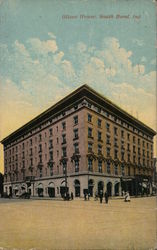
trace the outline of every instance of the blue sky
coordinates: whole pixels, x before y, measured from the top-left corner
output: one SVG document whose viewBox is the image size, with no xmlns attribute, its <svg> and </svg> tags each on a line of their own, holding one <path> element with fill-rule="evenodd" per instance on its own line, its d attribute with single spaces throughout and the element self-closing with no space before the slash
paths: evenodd
<svg viewBox="0 0 157 250">
<path fill-rule="evenodd" d="M 1 139 L 47 108 L 67 94 L 82 84 L 87 83 L 106 96 L 130 113 L 151 127 L 155 129 L 156 124 L 155 103 L 156 86 L 155 35 L 156 29 L 155 4 L 153 0 L 83 0 L 29 0 L 25 1 L 17 0 L 0 0 L 0 108 L 0 116 L 1 118 L 0 133 Z M 77 19 L 63 19 L 62 15 L 68 15 L 77 16 Z M 80 19 L 80 15 L 91 16 L 95 16 L 95 19 Z M 113 18 L 107 19 L 108 18 L 100 19 L 100 15 L 113 15 Z M 123 17 L 129 15 L 129 18 L 122 18 Z M 119 14 L 121 18 L 116 18 Z"/>
</svg>

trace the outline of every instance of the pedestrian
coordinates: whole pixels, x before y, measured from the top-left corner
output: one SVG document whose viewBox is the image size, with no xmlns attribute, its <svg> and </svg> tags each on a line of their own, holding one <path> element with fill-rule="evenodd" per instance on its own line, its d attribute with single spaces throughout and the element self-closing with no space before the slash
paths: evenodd
<svg viewBox="0 0 157 250">
<path fill-rule="evenodd" d="M 73 200 L 74 199 L 73 192 L 71 192 L 71 200 Z"/>
<path fill-rule="evenodd" d="M 124 201 L 126 202 L 130 202 L 130 197 L 129 192 L 126 192 Z"/>
<path fill-rule="evenodd" d="M 87 195 L 85 191 L 84 193 L 84 199 L 86 202 L 87 198 L 86 199 Z"/>
<path fill-rule="evenodd" d="M 98 199 L 98 192 L 96 190 L 95 195 L 95 201 L 99 200 Z"/>
<path fill-rule="evenodd" d="M 99 194 L 100 199 L 100 203 L 102 203 L 103 196 L 103 192 L 104 191 L 100 190 L 100 196 Z"/>
<path fill-rule="evenodd" d="M 88 201 L 90 198 L 90 193 L 88 193 Z"/>
<path fill-rule="evenodd" d="M 105 192 L 105 201 L 107 205 L 108 203 L 108 194 L 109 193 Z"/>
</svg>

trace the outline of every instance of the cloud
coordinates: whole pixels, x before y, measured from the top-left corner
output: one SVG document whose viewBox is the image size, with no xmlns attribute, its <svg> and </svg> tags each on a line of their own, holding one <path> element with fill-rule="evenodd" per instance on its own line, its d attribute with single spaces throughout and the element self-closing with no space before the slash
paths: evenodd
<svg viewBox="0 0 157 250">
<path fill-rule="evenodd" d="M 56 37 L 52 32 L 48 32 L 49 37 L 53 38 L 51 39 L 56 39 Z"/>
<path fill-rule="evenodd" d="M 41 41 L 40 39 L 36 38 L 32 38 L 28 40 L 28 42 L 32 47 L 32 51 L 36 52 L 36 53 L 45 55 L 50 52 L 53 53 L 55 53 L 58 49 L 57 45 L 55 40 L 51 40 Z"/>
<path fill-rule="evenodd" d="M 144 45 L 144 41 L 139 39 L 134 38 L 133 40 L 132 38 L 132 42 L 135 44 L 139 46 L 143 46 Z"/>
</svg>

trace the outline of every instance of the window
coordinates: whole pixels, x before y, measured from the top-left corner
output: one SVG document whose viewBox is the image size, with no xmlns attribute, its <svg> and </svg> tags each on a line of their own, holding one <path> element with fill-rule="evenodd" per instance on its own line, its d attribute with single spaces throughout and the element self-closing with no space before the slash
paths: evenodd
<svg viewBox="0 0 157 250">
<path fill-rule="evenodd" d="M 135 137 L 134 135 L 133 137 L 133 143 L 135 143 L 136 142 Z"/>
<path fill-rule="evenodd" d="M 100 159 L 98 162 L 98 172 L 102 173 L 102 161 Z"/>
<path fill-rule="evenodd" d="M 145 166 L 145 159 L 143 159 L 143 166 Z"/>
<path fill-rule="evenodd" d="M 89 103 L 88 102 L 88 107 L 91 108 L 93 106 Z"/>
<path fill-rule="evenodd" d="M 51 151 L 49 152 L 50 160 L 50 161 L 53 160 L 53 152 Z"/>
<path fill-rule="evenodd" d="M 88 159 L 88 171 L 91 171 L 92 173 L 93 169 L 93 160 L 89 158 Z"/>
<path fill-rule="evenodd" d="M 62 156 L 65 157 L 67 156 L 66 147 L 63 147 L 62 150 Z"/>
<path fill-rule="evenodd" d="M 145 141 L 143 141 L 143 147 L 145 147 Z"/>
<path fill-rule="evenodd" d="M 133 148 L 133 153 L 136 153 L 136 149 L 134 145 Z"/>
<path fill-rule="evenodd" d="M 30 148 L 30 155 L 31 157 L 33 153 L 32 152 L 32 148 Z"/>
<path fill-rule="evenodd" d="M 102 140 L 101 135 L 102 137 L 102 134 L 99 130 L 98 132 L 98 140 L 101 141 Z"/>
<path fill-rule="evenodd" d="M 141 161 L 140 162 L 140 157 L 138 157 L 138 165 L 140 165 Z"/>
<path fill-rule="evenodd" d="M 39 155 L 39 163 L 42 163 L 42 155 Z"/>
<path fill-rule="evenodd" d="M 78 124 L 78 116 L 75 116 L 74 119 L 74 125 Z"/>
<path fill-rule="evenodd" d="M 50 176 L 53 176 L 53 167 L 50 167 Z"/>
<path fill-rule="evenodd" d="M 66 142 L 66 134 L 62 134 L 62 144 L 65 144 Z"/>
<path fill-rule="evenodd" d="M 118 135 L 118 128 L 116 127 L 114 127 L 114 135 Z"/>
<path fill-rule="evenodd" d="M 116 150 L 114 150 L 114 158 L 117 159 L 118 157 L 118 151 Z"/>
<path fill-rule="evenodd" d="M 92 143 L 88 142 L 88 152 L 92 152 Z"/>
<path fill-rule="evenodd" d="M 52 136 L 53 135 L 53 131 L 51 127 L 49 130 L 49 136 Z"/>
<path fill-rule="evenodd" d="M 134 154 L 133 159 L 133 163 L 136 164 L 136 156 Z"/>
<path fill-rule="evenodd" d="M 110 174 L 111 173 L 110 164 L 111 163 L 107 163 L 107 173 Z"/>
<path fill-rule="evenodd" d="M 106 126 L 107 132 L 110 132 L 110 124 L 108 123 L 106 123 Z"/>
<path fill-rule="evenodd" d="M 116 138 L 114 138 L 114 146 L 117 147 L 118 147 L 118 139 Z"/>
<path fill-rule="evenodd" d="M 22 143 L 22 149 L 24 149 L 24 143 Z M 10 153 L 11 155 L 11 150 Z"/>
<path fill-rule="evenodd" d="M 145 150 L 143 150 L 143 156 L 145 156 Z"/>
<path fill-rule="evenodd" d="M 74 139 L 78 139 L 78 129 L 74 129 Z"/>
<path fill-rule="evenodd" d="M 106 142 L 107 144 L 111 144 L 110 141 L 110 135 L 107 135 L 106 138 Z"/>
<path fill-rule="evenodd" d="M 138 137 L 138 145 L 140 145 L 140 139 Z"/>
<path fill-rule="evenodd" d="M 127 137 L 127 139 L 130 140 L 130 134 L 128 132 Z"/>
<path fill-rule="evenodd" d="M 130 162 L 130 154 L 128 154 L 128 162 Z"/>
<path fill-rule="evenodd" d="M 59 138 L 57 136 L 57 145 L 59 142 Z"/>
<path fill-rule="evenodd" d="M 107 151 L 107 157 L 110 157 L 110 148 L 108 146 Z"/>
<path fill-rule="evenodd" d="M 121 149 L 124 150 L 125 150 L 124 143 L 124 141 L 121 141 Z"/>
<path fill-rule="evenodd" d="M 32 147 L 32 139 L 30 139 L 30 144 Z"/>
<path fill-rule="evenodd" d="M 79 160 L 75 160 L 75 172 L 79 172 Z"/>
<path fill-rule="evenodd" d="M 128 142 L 127 146 L 127 150 L 130 151 L 130 144 Z"/>
<path fill-rule="evenodd" d="M 42 152 L 42 144 L 39 144 L 39 153 Z"/>
<path fill-rule="evenodd" d="M 31 167 L 33 164 L 33 159 L 31 157 L 30 161 Z"/>
<path fill-rule="evenodd" d="M 79 145 L 80 144 L 76 143 L 74 145 L 74 150 L 75 154 L 78 154 L 79 152 Z"/>
<path fill-rule="evenodd" d="M 49 149 L 52 149 L 53 147 L 53 141 L 51 140 L 49 140 Z"/>
<path fill-rule="evenodd" d="M 100 119 L 97 120 L 98 127 L 101 127 L 102 120 Z"/>
<path fill-rule="evenodd" d="M 121 173 L 123 177 L 125 174 L 124 165 L 122 165 L 121 168 Z"/>
<path fill-rule="evenodd" d="M 124 161 L 124 152 L 121 152 L 121 160 Z"/>
<path fill-rule="evenodd" d="M 67 161 L 63 162 L 63 174 L 66 174 L 67 172 L 67 162 L 65 162 Z"/>
<path fill-rule="evenodd" d="M 88 137 L 92 137 L 92 128 L 88 127 Z"/>
<path fill-rule="evenodd" d="M 62 122 L 62 129 L 65 130 L 66 128 L 66 122 Z"/>
<path fill-rule="evenodd" d="M 92 115 L 90 114 L 88 114 L 88 122 L 92 122 Z"/>
<path fill-rule="evenodd" d="M 118 165 L 114 165 L 114 169 L 115 175 L 118 175 Z"/>
<path fill-rule="evenodd" d="M 39 135 L 39 141 L 43 140 L 42 139 L 42 135 L 40 133 Z"/>
<path fill-rule="evenodd" d="M 74 108 L 76 111 L 78 109 L 78 105 L 75 105 Z"/>
<path fill-rule="evenodd" d="M 102 154 L 102 145 L 98 144 L 98 154 Z"/>
<path fill-rule="evenodd" d="M 121 137 L 124 138 L 124 130 L 121 130 Z"/>
</svg>

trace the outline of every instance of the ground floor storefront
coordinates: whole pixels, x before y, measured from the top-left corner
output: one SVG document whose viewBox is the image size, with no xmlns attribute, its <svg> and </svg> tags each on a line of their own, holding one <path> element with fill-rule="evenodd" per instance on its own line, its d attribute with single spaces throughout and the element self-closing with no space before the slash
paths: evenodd
<svg viewBox="0 0 157 250">
<path fill-rule="evenodd" d="M 152 193 L 152 184 L 151 179 L 145 176 L 125 177 L 118 177 L 104 176 L 92 174 L 83 174 L 81 175 L 74 175 L 63 177 L 65 176 L 59 177 L 48 178 L 38 179 L 31 179 L 24 182 L 4 183 L 4 192 L 13 196 L 17 196 L 25 192 L 29 193 L 31 196 L 46 197 L 58 197 L 62 196 L 66 193 L 73 194 L 74 197 L 83 197 L 86 192 L 92 197 L 99 194 L 102 189 L 103 193 L 107 192 L 109 196 L 119 196 L 123 195 L 127 190 L 132 196 L 141 195 L 147 195 Z"/>
</svg>

